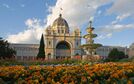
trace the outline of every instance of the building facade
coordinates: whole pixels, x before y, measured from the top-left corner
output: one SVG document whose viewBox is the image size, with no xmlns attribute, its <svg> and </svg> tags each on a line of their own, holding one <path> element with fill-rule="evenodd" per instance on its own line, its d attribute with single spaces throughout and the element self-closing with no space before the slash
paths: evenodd
<svg viewBox="0 0 134 84">
<path fill-rule="evenodd" d="M 129 55 L 128 53 L 129 57 L 130 58 L 134 57 L 134 43 L 132 43 L 129 48 Z"/>
<path fill-rule="evenodd" d="M 16 54 L 15 59 L 18 60 L 32 60 L 36 59 L 38 52 L 39 44 L 10 44 L 10 47 L 14 49 L 16 52 Z"/>
<path fill-rule="evenodd" d="M 45 55 L 46 59 L 57 59 L 68 58 L 72 58 L 76 56 L 82 56 L 84 53 L 80 46 L 81 46 L 81 34 L 80 29 L 76 28 L 75 29 L 71 34 L 69 26 L 67 22 L 64 18 L 63 18 L 61 14 L 60 14 L 58 18 L 54 20 L 53 24 L 45 29 L 44 39 L 45 47 Z M 16 58 L 18 60 L 31 60 L 36 58 L 38 53 L 39 44 L 11 44 L 10 47 L 17 51 L 15 59 Z M 124 55 L 128 55 L 128 49 L 127 47 L 113 46 L 103 46 L 96 49 L 96 54 L 103 57 L 103 58 L 107 58 L 109 53 L 110 53 L 113 48 L 117 48 L 120 51 L 122 51 L 126 54 Z M 129 55 L 130 57 L 134 56 L 134 42 L 130 47 L 129 51 Z"/>
<path fill-rule="evenodd" d="M 96 54 L 103 57 L 103 58 L 107 58 L 109 53 L 110 53 L 113 48 L 116 48 L 120 51 L 124 52 L 126 56 L 127 54 L 128 56 L 128 48 L 127 47 L 113 46 L 103 46 L 96 49 Z"/>
<path fill-rule="evenodd" d="M 61 13 L 58 18 L 53 22 L 52 26 L 48 26 L 45 31 L 45 50 L 46 58 L 49 59 L 53 59 L 68 58 L 73 58 L 73 56 L 77 55 L 81 55 L 81 47 L 80 49 L 81 41 L 81 33 L 79 29 L 75 29 L 72 34 L 71 32 L 70 34 L 70 32 L 69 26 L 67 22 L 64 18 L 63 19 Z"/>
</svg>

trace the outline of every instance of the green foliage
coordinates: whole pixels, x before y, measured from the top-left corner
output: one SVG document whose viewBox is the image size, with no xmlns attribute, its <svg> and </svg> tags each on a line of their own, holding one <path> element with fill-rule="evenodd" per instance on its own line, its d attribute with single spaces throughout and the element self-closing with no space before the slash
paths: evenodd
<svg viewBox="0 0 134 84">
<path fill-rule="evenodd" d="M 124 58 L 118 61 L 121 62 L 134 62 L 134 57 L 130 58 Z"/>
<path fill-rule="evenodd" d="M 120 51 L 117 51 L 119 50 L 115 48 L 109 53 L 108 58 L 108 59 L 112 60 L 116 60 L 126 58 L 126 54 L 125 56 L 124 52 Z"/>
<path fill-rule="evenodd" d="M 0 60 L 2 58 L 3 59 L 10 58 L 14 57 L 14 56 L 16 53 L 16 51 L 11 48 L 9 48 L 9 44 L 8 41 L 4 40 L 1 38 L 0 39 Z"/>
<path fill-rule="evenodd" d="M 45 56 L 45 52 L 44 47 L 45 49 L 44 41 L 43 34 L 42 34 L 40 42 L 39 51 L 37 56 L 37 60 L 39 58 L 43 58 L 44 60 Z"/>
<path fill-rule="evenodd" d="M 114 59 L 108 58 L 104 60 L 102 61 L 104 62 L 119 62 L 119 59 Z"/>
<path fill-rule="evenodd" d="M 84 62 L 81 60 L 70 59 L 66 60 L 68 59 L 64 59 L 56 60 L 58 59 L 54 59 L 52 60 L 37 60 L 31 61 L 33 60 L 29 61 L 25 61 L 11 60 L 0 60 L 0 66 L 8 66 L 19 65 L 23 65 L 27 66 L 32 65 L 58 65 L 62 64 L 60 65 L 64 64 L 62 65 L 68 65 L 68 64 L 72 65 L 70 64 L 77 65 L 82 63 L 83 64 L 91 63 L 88 61 Z"/>
<path fill-rule="evenodd" d="M 117 59 L 112 59 L 108 58 L 104 60 L 101 61 L 105 62 L 111 62 L 109 61 L 114 62 L 134 62 L 134 56 L 133 58 L 129 58 Z"/>
</svg>

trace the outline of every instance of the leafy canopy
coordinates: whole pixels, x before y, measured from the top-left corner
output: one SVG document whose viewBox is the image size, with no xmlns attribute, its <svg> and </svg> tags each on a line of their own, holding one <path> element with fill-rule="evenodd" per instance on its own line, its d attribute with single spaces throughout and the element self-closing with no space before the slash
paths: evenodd
<svg viewBox="0 0 134 84">
<path fill-rule="evenodd" d="M 109 59 L 122 59 L 126 57 L 125 53 L 121 51 L 120 50 L 119 52 L 117 48 L 113 48 L 115 49 L 112 49 L 108 56 Z"/>
<path fill-rule="evenodd" d="M 8 41 L 4 40 L 1 38 L 0 39 L 0 59 L 2 59 L 11 58 L 15 56 L 16 52 L 16 51 L 9 47 L 9 45 Z"/>
</svg>

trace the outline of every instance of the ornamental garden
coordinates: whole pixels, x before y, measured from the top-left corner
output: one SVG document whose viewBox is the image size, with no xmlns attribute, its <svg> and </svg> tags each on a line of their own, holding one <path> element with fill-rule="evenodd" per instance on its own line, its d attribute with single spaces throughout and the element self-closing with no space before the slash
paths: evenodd
<svg viewBox="0 0 134 84">
<path fill-rule="evenodd" d="M 94 28 L 91 26 L 91 22 L 90 21 L 90 25 L 87 29 L 87 34 L 82 37 L 87 40 L 86 44 L 81 45 L 80 47 L 84 49 L 86 54 L 81 57 L 70 58 L 56 59 L 46 60 L 45 57 L 44 47 L 43 36 L 42 36 L 40 44 L 39 52 L 36 60 L 26 61 L 18 61 L 14 59 L 14 55 L 17 52 L 10 48 L 9 47 L 9 43 L 1 38 L 0 39 L 0 83 L 3 84 L 134 84 L 134 58 L 127 58 L 127 57 L 124 53 L 117 50 L 118 49 L 113 49 L 109 54 L 108 58 L 104 59 L 100 58 L 101 57 L 96 57 L 95 53 L 95 49 L 98 47 L 102 46 L 102 45 L 98 43 L 94 43 L 93 37 L 94 39 L 98 35 L 93 33 Z"/>
</svg>

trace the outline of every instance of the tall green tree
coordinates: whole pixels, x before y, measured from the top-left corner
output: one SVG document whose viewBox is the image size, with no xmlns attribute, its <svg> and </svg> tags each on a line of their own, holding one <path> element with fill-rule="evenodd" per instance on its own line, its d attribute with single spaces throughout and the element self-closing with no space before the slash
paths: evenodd
<svg viewBox="0 0 134 84">
<path fill-rule="evenodd" d="M 44 39 L 43 34 L 42 34 L 40 42 L 39 51 L 37 55 L 37 60 L 39 58 L 43 58 L 44 60 L 45 56 L 45 52 L 44 47 L 45 49 Z"/>
<path fill-rule="evenodd" d="M 9 45 L 8 41 L 4 40 L 0 37 L 0 59 L 2 59 L 11 58 L 15 56 L 16 52 L 16 51 L 9 47 Z"/>
<path fill-rule="evenodd" d="M 117 48 L 113 48 L 115 49 L 112 49 L 108 56 L 109 59 L 122 59 L 126 57 L 124 52 L 120 51 L 119 52 Z"/>
</svg>

